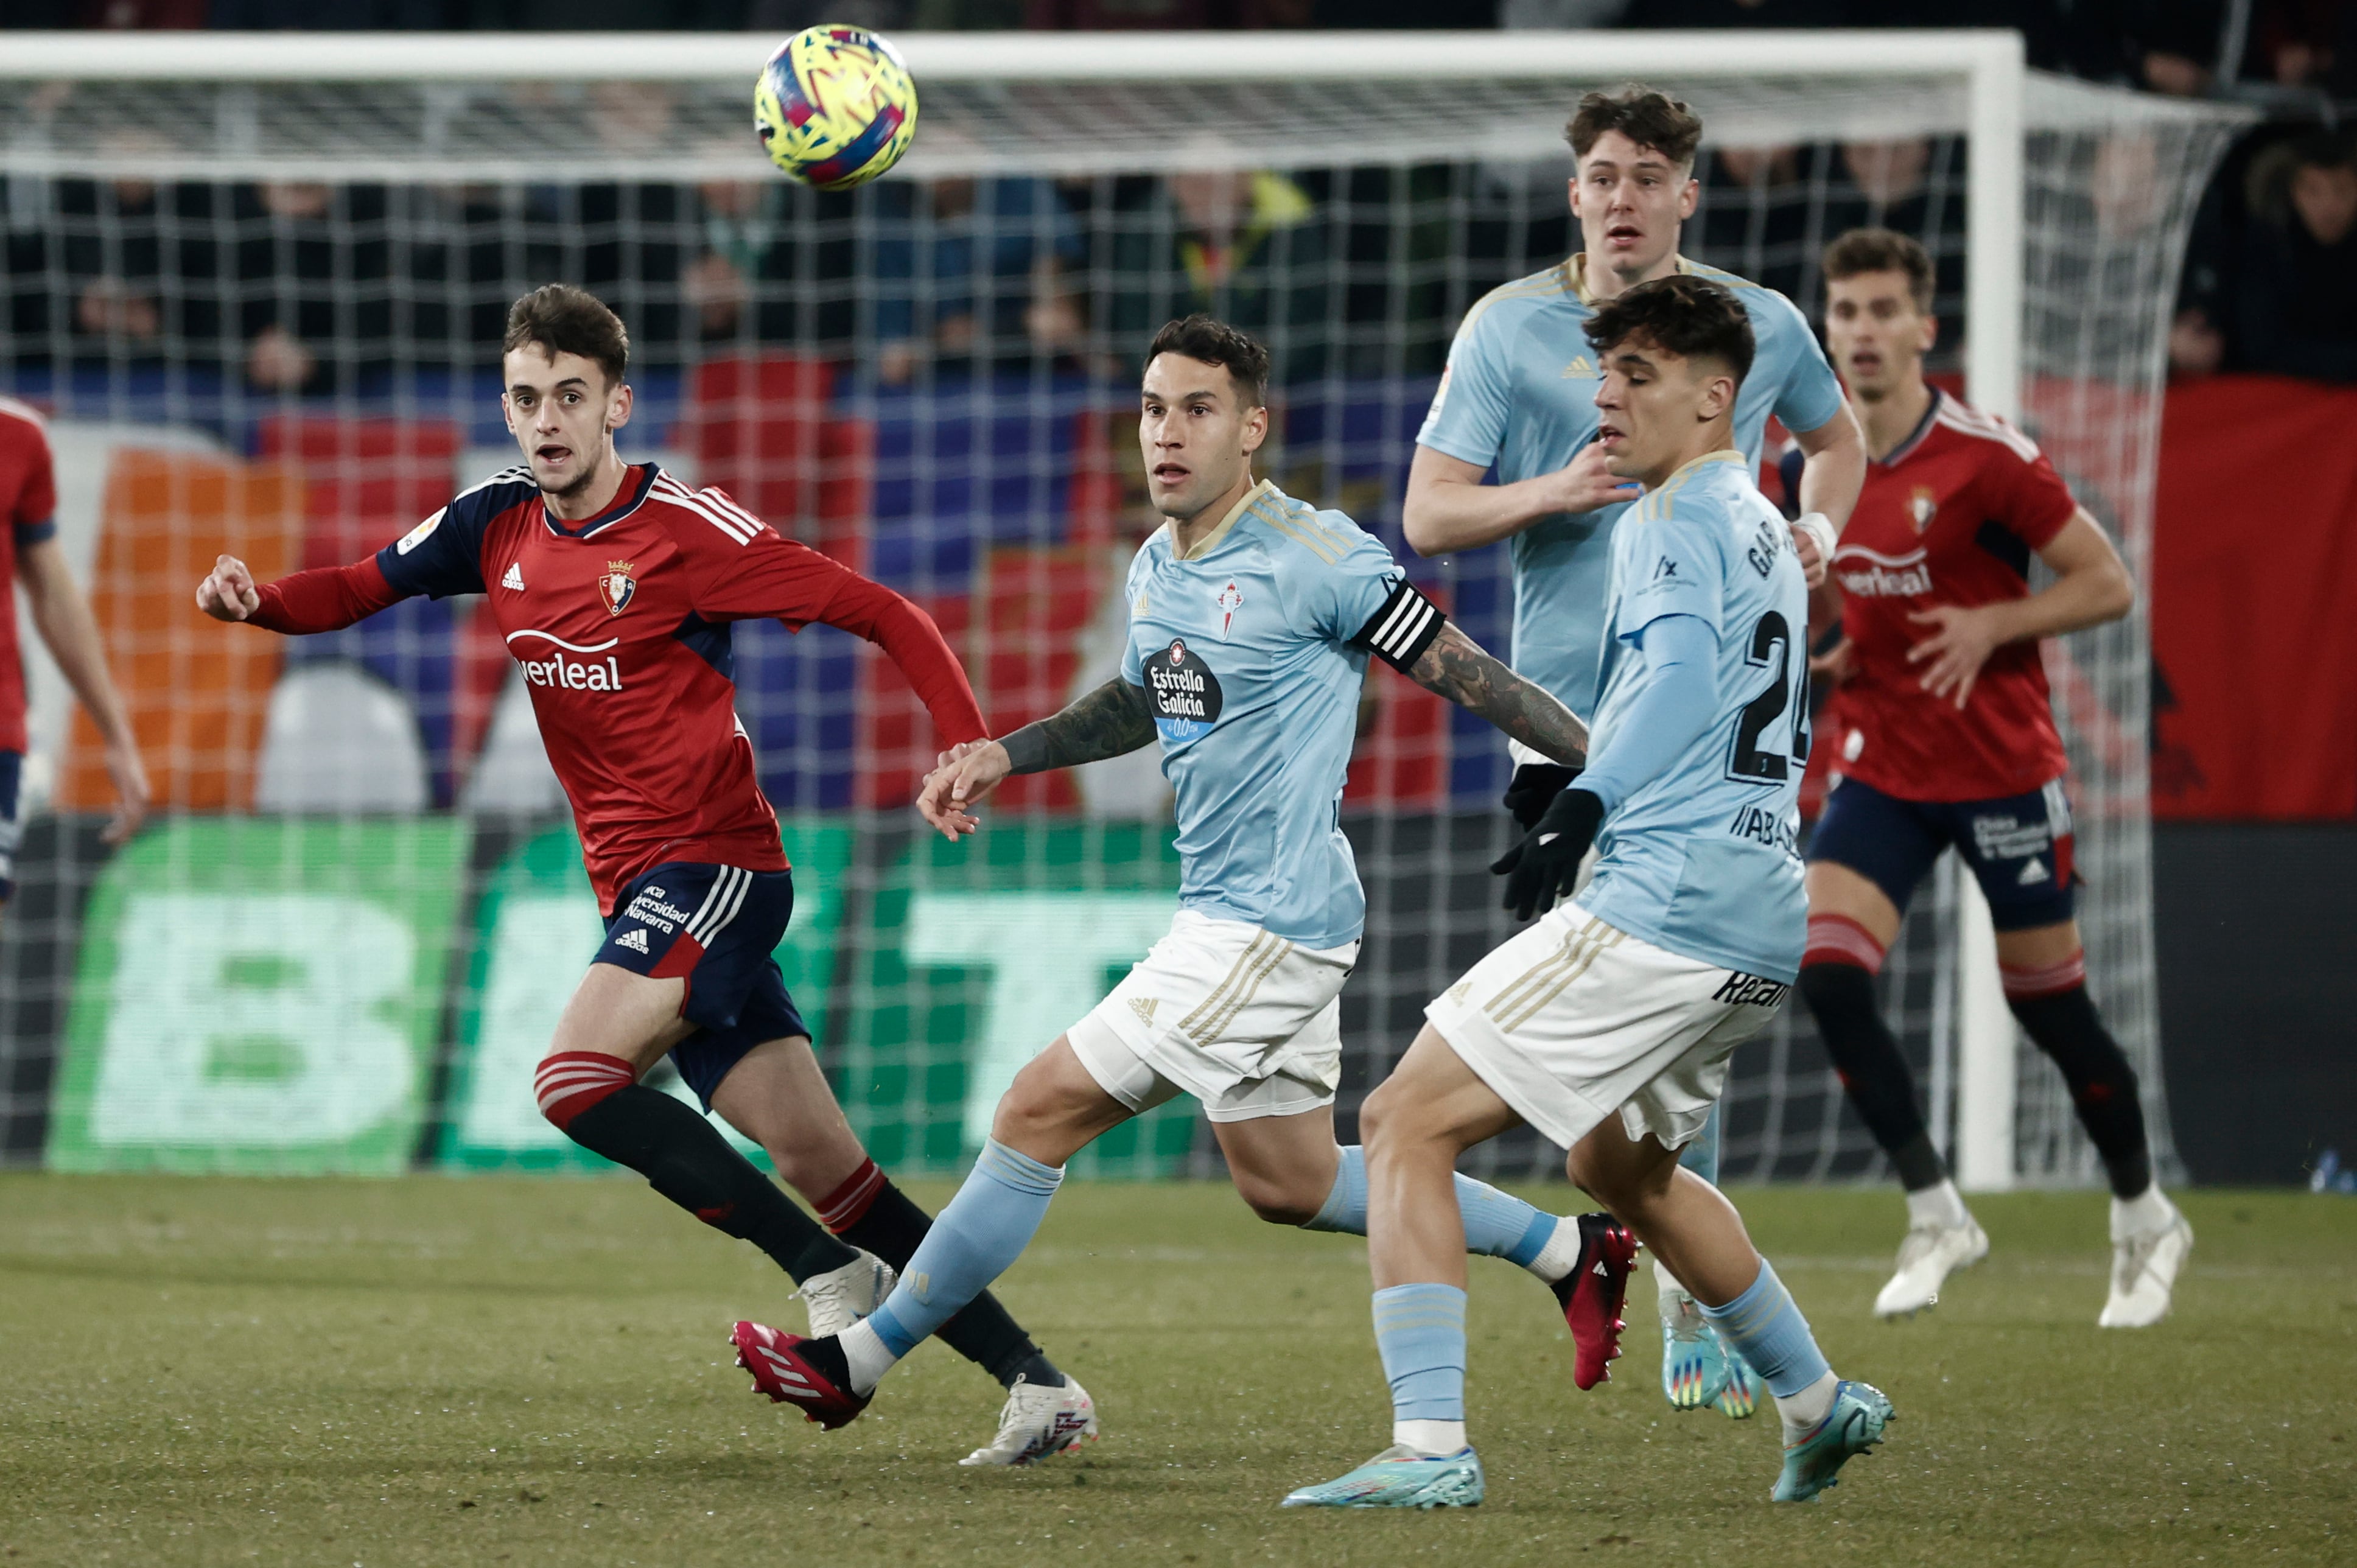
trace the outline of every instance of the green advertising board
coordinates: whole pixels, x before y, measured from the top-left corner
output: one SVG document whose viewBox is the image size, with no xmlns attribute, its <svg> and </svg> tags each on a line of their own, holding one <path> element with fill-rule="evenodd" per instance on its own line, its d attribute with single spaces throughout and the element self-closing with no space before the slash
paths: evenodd
<svg viewBox="0 0 2357 1568">
<path fill-rule="evenodd" d="M 467 988 L 458 1013 L 457 1045 L 437 1155 L 447 1164 L 471 1169 L 612 1170 L 613 1165 L 573 1144 L 540 1115 L 533 1089 L 535 1067 L 546 1051 L 562 1010 L 603 937 L 601 914 L 581 863 L 578 840 L 569 824 L 533 838 L 490 873 L 477 908 Z M 852 843 L 849 829 L 823 821 L 789 820 L 781 824 L 783 845 L 795 871 L 793 918 L 774 956 L 814 1038 L 824 1041 L 843 884 Z M 694 1096 L 666 1065 L 646 1080 L 693 1104 Z M 739 1148 L 755 1154 L 753 1144 L 731 1134 Z"/>
<path fill-rule="evenodd" d="M 444 998 L 449 939 L 464 882 L 469 832 L 459 820 L 348 821 L 231 818 L 171 820 L 139 837 L 104 868 L 84 917 L 77 979 L 49 1122 L 47 1160 L 57 1170 L 157 1170 L 256 1173 L 392 1173 L 407 1167 L 420 1133 Z"/>
<path fill-rule="evenodd" d="M 986 1137 L 994 1106 L 1020 1067 L 1092 1008 L 1168 929 L 1177 908 L 1178 860 L 1167 829 L 1124 823 L 1055 824 L 1000 819 L 985 832 L 955 845 L 927 835 L 887 871 L 856 969 L 858 1018 L 838 1058 L 846 1110 L 876 1160 L 898 1173 L 955 1171 Z M 1196 1104 L 1184 1096 L 1110 1133 L 1072 1162 L 1074 1175 L 1147 1177 L 1180 1172 L 1193 1143 Z"/>
</svg>

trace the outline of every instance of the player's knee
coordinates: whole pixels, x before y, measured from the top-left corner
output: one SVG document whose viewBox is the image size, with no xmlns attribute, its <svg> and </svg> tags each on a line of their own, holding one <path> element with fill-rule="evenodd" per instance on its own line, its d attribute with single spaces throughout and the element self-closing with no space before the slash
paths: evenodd
<svg viewBox="0 0 2357 1568">
<path fill-rule="evenodd" d="M 1318 1217 L 1328 1193 L 1323 1191 L 1311 1195 L 1302 1184 L 1275 1176 L 1238 1170 L 1233 1173 L 1234 1186 L 1239 1196 L 1258 1218 L 1273 1224 L 1298 1227 Z"/>
<path fill-rule="evenodd" d="M 636 1072 L 629 1062 L 597 1052 L 554 1051 L 542 1060 L 535 1075 L 534 1089 L 539 1109 L 545 1119 L 570 1136 L 576 1120 L 598 1103 L 636 1082 Z"/>
<path fill-rule="evenodd" d="M 1359 1122 L 1361 1144 L 1371 1150 L 1388 1144 L 1402 1129 L 1403 1093 L 1396 1086 L 1396 1079 L 1388 1079 L 1375 1087 L 1361 1105 Z"/>
</svg>

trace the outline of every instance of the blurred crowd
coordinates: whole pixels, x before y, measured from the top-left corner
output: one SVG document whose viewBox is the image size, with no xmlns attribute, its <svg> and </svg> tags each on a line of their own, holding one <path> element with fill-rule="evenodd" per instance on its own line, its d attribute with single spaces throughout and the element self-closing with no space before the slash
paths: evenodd
<svg viewBox="0 0 2357 1568">
<path fill-rule="evenodd" d="M 467 187 L 10 179 L 0 183 L 0 311 L 14 363 L 195 363 L 264 392 L 319 392 L 413 365 L 470 366 L 497 338 L 506 300 L 546 276 L 572 277 L 614 299 L 651 362 L 689 362 L 718 343 L 790 344 L 839 360 L 878 384 L 1021 368 L 1101 374 L 1161 319 L 1205 308 L 1273 338 L 1286 379 L 1436 371 L 1456 315 L 1481 289 L 1555 260 L 1575 244 L 1558 192 L 1500 190 L 1492 170 L 1441 168 L 1196 173 L 1054 182 L 1028 177 L 893 182 L 831 197 L 771 180 Z M 2357 0 L 7 0 L 6 27 L 177 27 L 794 28 L 820 19 L 908 27 L 1618 27 L 2017 26 L 2035 64 L 2146 91 L 2256 101 L 2269 119 L 2240 143 L 2204 199 L 2170 340 L 2171 371 L 2184 377 L 2235 369 L 2357 381 L 2357 140 L 2340 125 L 2339 104 L 2357 94 Z M 1697 170 L 1706 192 L 1689 252 L 1771 284 L 1813 312 L 1822 245 L 1847 227 L 1878 222 L 1919 235 L 1939 261 L 1940 310 L 1953 321 L 1963 306 L 1963 147 L 1952 138 L 1781 147 L 1715 146 Z M 597 83 L 599 132 L 661 144 L 673 108 L 659 87 Z"/>
</svg>

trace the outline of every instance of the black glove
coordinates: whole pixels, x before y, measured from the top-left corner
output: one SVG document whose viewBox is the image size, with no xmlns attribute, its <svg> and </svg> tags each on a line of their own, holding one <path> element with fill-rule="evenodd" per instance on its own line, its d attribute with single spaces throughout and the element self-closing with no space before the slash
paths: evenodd
<svg viewBox="0 0 2357 1568">
<path fill-rule="evenodd" d="M 1577 777 L 1580 769 L 1553 763 L 1528 763 L 1516 767 L 1501 801 L 1519 826 L 1526 832 L 1534 826 L 1554 799 Z"/>
<path fill-rule="evenodd" d="M 1502 906 L 1525 921 L 1572 890 L 1582 859 L 1592 843 L 1605 811 L 1600 797 L 1575 786 L 1560 791 L 1525 836 L 1491 866 L 1492 873 L 1509 876 Z"/>
</svg>

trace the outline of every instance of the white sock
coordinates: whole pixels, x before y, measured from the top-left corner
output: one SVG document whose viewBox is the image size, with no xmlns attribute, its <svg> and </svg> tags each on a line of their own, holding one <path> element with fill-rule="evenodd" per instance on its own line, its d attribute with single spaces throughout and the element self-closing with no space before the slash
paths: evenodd
<svg viewBox="0 0 2357 1568">
<path fill-rule="evenodd" d="M 1935 1186 L 1905 1194 L 1910 1227 L 1939 1226 L 1948 1228 L 1960 1228 L 1971 1223 L 1971 1217 L 1953 1179 L 1943 1179 Z"/>
<path fill-rule="evenodd" d="M 1782 1426 L 1784 1444 L 1789 1446 L 1804 1439 L 1824 1421 L 1833 1406 L 1838 1388 L 1838 1379 L 1829 1370 L 1816 1381 L 1792 1396 L 1774 1395 Z"/>
<path fill-rule="evenodd" d="M 2178 1212 L 2155 1182 L 2136 1197 L 2128 1199 L 2113 1198 L 2110 1208 L 2110 1237 L 2114 1242 L 2167 1229 L 2178 1219 Z"/>
<path fill-rule="evenodd" d="M 1405 1446 L 1427 1456 L 1443 1456 L 1454 1455 L 1467 1447 L 1466 1423 L 1462 1421 L 1419 1420 L 1394 1420 L 1393 1440 L 1394 1445 Z"/>
<path fill-rule="evenodd" d="M 842 1334 L 838 1342 L 845 1356 L 854 1391 L 863 1395 L 871 1392 L 898 1360 L 866 1320 L 862 1319 Z"/>
<path fill-rule="evenodd" d="M 1693 1302 L 1693 1296 L 1671 1273 L 1657 1256 L 1653 1261 L 1652 1270 L 1660 1299 L 1661 1311 L 1665 1317 L 1676 1310 L 1681 1310 Z"/>
<path fill-rule="evenodd" d="M 1540 1252 L 1525 1268 L 1538 1278 L 1551 1284 L 1566 1277 L 1577 1266 L 1581 1247 L 1579 1227 L 1577 1219 L 1558 1218 L 1555 1230 Z"/>
</svg>

